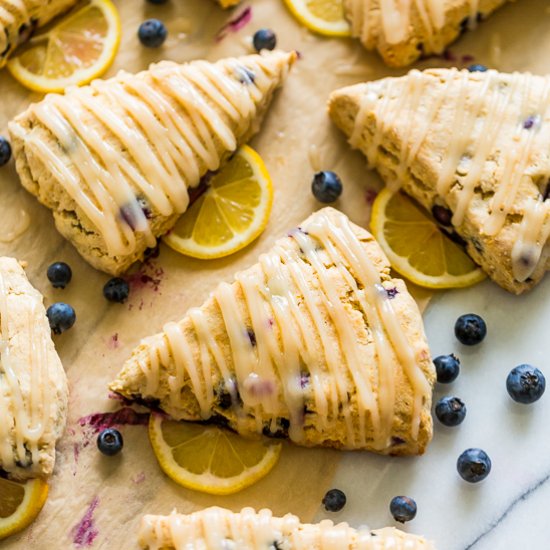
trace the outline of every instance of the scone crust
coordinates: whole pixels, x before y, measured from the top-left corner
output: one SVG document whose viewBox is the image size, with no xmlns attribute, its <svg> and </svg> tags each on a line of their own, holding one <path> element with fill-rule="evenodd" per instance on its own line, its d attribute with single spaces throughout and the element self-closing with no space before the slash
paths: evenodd
<svg viewBox="0 0 550 550">
<path fill-rule="evenodd" d="M 68 402 L 68 392 L 66 375 L 51 338 L 51 331 L 43 304 L 43 297 L 29 282 L 21 265 L 14 258 L 0 257 L 0 274 L 3 280 L 6 294 L 8 317 L 7 322 L 9 335 L 2 334 L 0 338 L 8 340 L 11 367 L 16 374 L 23 401 L 29 407 L 33 376 L 30 368 L 40 368 L 44 378 L 40 383 L 39 392 L 49 392 L 47 411 L 41 412 L 41 417 L 45 419 L 45 427 L 38 441 L 38 459 L 24 467 L 3 464 L 0 457 L 0 469 L 6 470 L 11 479 L 22 480 L 35 477 L 49 477 L 54 469 L 56 441 L 62 436 L 65 427 Z M 38 341 L 42 342 L 46 357 L 42 359 L 46 364 L 32 365 L 30 359 L 32 353 L 31 348 L 39 346 Z M 9 439 L 14 444 L 15 423 L 14 410 L 10 410 L 8 418 L 3 418 L 2 422 L 9 425 L 8 431 Z M 0 383 L 0 388 L 9 392 L 9 386 Z M 29 314 L 33 327 L 29 330 Z"/>
<path fill-rule="evenodd" d="M 533 272 L 525 282 L 519 282 L 514 278 L 512 252 L 520 233 L 520 224 L 527 205 L 540 200 L 539 178 L 549 170 L 550 158 L 546 153 L 532 158 L 528 173 L 523 179 L 516 200 L 501 231 L 493 236 L 486 234 L 484 228 L 490 212 L 490 202 L 499 184 L 498 171 L 502 169 L 507 152 L 492 149 L 483 174 L 461 224 L 453 229 L 465 241 L 467 252 L 497 284 L 512 293 L 519 294 L 532 288 L 539 282 L 550 267 L 550 259 L 546 246 Z M 460 194 L 460 186 L 454 187 L 445 199 L 437 193 L 437 184 L 445 152 L 443 146 L 452 139 L 452 111 L 458 98 L 447 95 L 422 145 L 405 171 L 398 177 L 403 190 L 430 212 L 435 204 L 442 205 L 455 211 Z M 369 93 L 390 94 L 396 103 L 407 84 L 400 77 L 350 86 L 333 92 L 329 101 L 329 114 L 335 124 L 349 137 L 354 136 L 354 146 L 367 155 L 377 129 L 386 122 L 379 119 L 376 106 L 365 115 L 361 129 L 355 127 L 364 96 Z M 387 182 L 395 181 L 399 158 L 406 158 L 414 144 L 407 140 L 409 126 L 419 124 L 428 105 L 438 101 L 450 69 L 430 69 L 421 74 L 430 82 L 422 99 L 422 107 L 415 112 L 405 111 L 383 134 L 373 166 Z M 486 74 L 468 73 L 467 103 L 475 101 L 481 91 Z M 540 97 L 546 84 L 546 77 L 524 75 L 528 78 L 531 97 Z M 500 87 L 510 86 L 513 75 L 501 73 L 494 80 L 494 86 L 487 101 L 495 101 Z M 506 118 L 515 120 L 521 114 L 514 110 L 518 105 L 511 106 Z"/>
<path fill-rule="evenodd" d="M 126 254 L 116 254 L 109 251 L 103 235 L 92 221 L 59 181 L 54 170 L 43 161 L 26 142 L 27 135 L 45 143 L 66 163 L 72 162 L 57 139 L 46 126 L 40 123 L 32 107 L 14 119 L 9 125 L 16 166 L 22 185 L 42 203 L 52 211 L 58 231 L 73 244 L 81 255 L 95 268 L 113 275 L 121 275 L 135 262 L 143 259 L 149 245 L 145 232 L 135 232 L 136 244 L 133 250 Z M 218 113 L 229 126 L 235 135 L 237 145 L 245 143 L 257 132 L 275 91 L 283 82 L 290 67 L 296 58 L 296 53 L 270 52 L 264 56 L 245 56 L 239 60 L 243 67 L 261 67 L 270 83 L 255 102 L 256 111 L 249 118 L 234 122 L 225 111 Z M 172 228 L 180 214 L 164 215 L 150 204 L 148 215 L 150 228 L 154 237 L 159 237 Z M 104 125 L 89 113 L 83 123 L 94 128 L 102 138 L 130 162 L 134 162 L 127 152 L 122 142 Z M 148 86 L 154 86 L 154 80 L 148 70 L 134 75 L 121 74 L 106 83 L 135 78 Z M 218 157 L 218 167 L 226 161 L 234 151 L 226 150 L 220 139 L 215 135 L 213 141 Z M 107 97 L 94 91 L 92 95 L 99 106 L 105 102 L 122 117 L 127 117 L 122 107 L 110 103 Z M 234 76 L 235 60 L 222 61 L 216 63 L 226 74 Z M 210 170 L 205 161 L 194 154 L 200 176 L 204 176 Z M 161 62 L 161 67 L 167 71 L 178 71 L 181 66 L 170 62 Z M 132 180 L 126 181 L 137 197 L 143 193 Z M 81 176 L 78 185 L 87 194 L 89 189 Z M 172 107 L 184 113 L 181 105 L 171 98 Z M 194 187 L 201 183 L 200 178 L 189 182 L 189 186 Z M 96 155 L 95 160 L 101 165 L 101 161 Z M 177 168 L 184 172 L 186 167 Z M 65 95 L 71 97 L 71 90 Z"/>
<path fill-rule="evenodd" d="M 382 24 L 380 18 L 381 0 L 345 0 L 346 14 L 353 27 L 361 23 L 354 21 L 352 5 L 363 2 L 365 7 L 361 11 L 360 17 L 370 19 L 370 24 L 371 31 L 368 36 L 361 36 L 359 29 L 355 29 L 354 35 L 360 39 L 365 47 L 370 50 L 377 50 L 387 65 L 396 68 L 409 66 L 420 58 L 442 53 L 445 49 L 449 45 L 468 29 L 472 9 L 470 0 L 438 0 L 445 4 L 444 24 L 440 29 L 431 30 L 427 27 L 424 19 L 418 9 L 416 2 L 411 2 L 409 22 L 408 28 L 404 39 L 397 43 L 389 42 L 382 29 Z M 506 3 L 513 0 L 479 0 L 476 20 L 481 21 Z"/>
<path fill-rule="evenodd" d="M 330 429 L 323 425 L 323 417 L 316 409 L 312 393 L 305 393 L 305 409 L 303 437 L 296 443 L 306 446 L 324 446 L 338 448 L 362 448 L 385 454 L 406 455 L 423 453 L 432 436 L 431 395 L 421 405 L 419 435 L 411 438 L 414 394 L 413 385 L 400 367 L 393 372 L 396 393 L 393 419 L 391 423 L 391 442 L 382 449 L 374 444 L 377 434 L 368 413 L 365 423 L 366 443 L 350 447 L 346 434 L 345 416 L 341 414 L 336 418 L 330 417 Z M 173 355 L 161 362 L 160 386 L 151 394 L 147 394 L 147 378 L 144 372 L 151 367 L 150 350 L 157 349 L 166 342 L 166 333 L 159 333 L 144 340 L 134 351 L 115 381 L 111 383 L 110 389 L 130 399 L 137 399 L 157 406 L 174 418 L 196 421 L 201 420 L 200 408 L 187 373 L 175 398 L 170 383 L 178 369 Z M 391 304 L 401 329 L 412 347 L 415 361 L 431 387 L 436 379 L 418 307 L 402 280 L 391 277 L 389 263 L 379 246 L 366 230 L 351 224 L 366 254 L 380 272 L 383 288 L 393 290 Z M 209 328 L 223 355 L 225 364 L 234 372 L 233 356 L 222 311 L 213 295 L 200 309 L 208 321 Z M 221 402 L 214 402 L 210 421 L 222 422 L 245 436 L 253 437 L 259 433 L 257 419 L 253 417 L 242 418 L 238 408 L 225 408 Z M 353 324 L 357 339 L 361 342 L 361 356 L 365 358 L 362 368 L 369 369 L 373 381 L 378 379 L 376 350 L 371 331 L 362 315 L 355 311 Z M 193 361 L 200 366 L 201 352 L 192 320 L 185 316 L 178 324 L 188 341 L 193 342 Z M 350 378 L 348 385 L 350 414 L 355 420 L 360 417 L 357 390 Z M 232 284 L 246 322 L 251 323 L 241 286 L 235 281 Z M 267 415 L 262 419 L 260 430 L 267 434 L 288 435 L 273 429 L 271 416 Z M 346 296 L 346 288 L 340 287 L 341 301 L 350 312 L 357 307 L 350 296 Z M 296 248 L 296 242 L 289 236 L 277 242 L 281 247 Z M 218 387 L 224 378 L 217 368 L 213 375 L 213 387 Z M 256 264 L 244 272 L 262 278 L 261 268 Z M 320 284 L 314 272 L 309 275 L 308 283 L 313 288 Z M 324 390 L 327 400 L 331 399 L 331 385 L 329 377 Z M 279 429 L 289 422 L 289 418 L 282 416 L 276 420 Z M 354 425 L 355 439 L 360 441 L 358 425 Z M 278 331 L 278 346 L 282 350 L 282 334 Z M 321 340 L 307 345 L 322 346 Z M 332 347 L 339 350 L 341 346 L 335 341 Z M 327 325 L 332 322 L 325 311 Z M 316 330 L 310 318 L 312 334 Z M 347 360 L 341 355 L 341 362 Z M 335 284 L 342 284 L 335 279 Z"/>
</svg>

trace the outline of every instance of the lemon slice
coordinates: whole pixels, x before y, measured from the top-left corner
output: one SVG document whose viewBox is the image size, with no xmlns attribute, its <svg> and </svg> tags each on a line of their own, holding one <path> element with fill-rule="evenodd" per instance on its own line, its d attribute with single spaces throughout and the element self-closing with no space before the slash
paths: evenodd
<svg viewBox="0 0 550 550">
<path fill-rule="evenodd" d="M 271 440 L 250 440 L 216 426 L 208 426 L 181 421 L 169 420 L 159 414 L 152 413 L 149 425 L 149 436 L 156 457 L 162 469 L 173 481 L 187 488 L 215 495 L 225 495 L 237 492 L 253 484 L 265 476 L 275 465 L 280 455 L 282 443 Z"/>
<path fill-rule="evenodd" d="M 121 35 L 120 19 L 116 8 L 110 0 L 92 0 L 89 4 L 61 19 L 53 28 L 32 38 L 20 53 L 12 58 L 7 65 L 10 72 L 21 84 L 32 90 L 40 92 L 61 92 L 70 85 L 83 85 L 104 74 L 111 65 L 118 49 Z"/>
<path fill-rule="evenodd" d="M 254 150 L 243 145 L 223 169 L 213 176 L 205 193 L 197 199 L 182 216 L 172 231 L 164 237 L 164 242 L 176 251 L 188 256 L 204 259 L 219 258 L 233 253 L 248 245 L 262 233 L 268 222 L 273 200 L 273 189 L 271 179 L 261 158 Z"/>
<path fill-rule="evenodd" d="M 36 479 L 30 480 L 25 483 L 14 482 L 0 477 L 0 540 L 21 531 L 33 522 L 41 510 L 47 498 L 48 492 L 48 486 L 46 482 L 40 479 Z"/>
<path fill-rule="evenodd" d="M 351 30 L 348 22 L 345 18 L 343 0 L 285 0 L 287 6 L 291 12 L 298 21 L 309 29 L 317 33 L 328 36 L 347 37 L 351 35 Z"/>
<path fill-rule="evenodd" d="M 420 286 L 434 289 L 455 288 L 470 286 L 479 282 L 486 277 L 485 273 L 475 264 L 461 247 L 442 232 L 428 214 L 402 193 L 393 193 L 385 188 L 377 197 L 374 203 L 371 224 L 371 228 L 375 237 L 388 257 L 393 268 L 403 276 Z"/>
</svg>

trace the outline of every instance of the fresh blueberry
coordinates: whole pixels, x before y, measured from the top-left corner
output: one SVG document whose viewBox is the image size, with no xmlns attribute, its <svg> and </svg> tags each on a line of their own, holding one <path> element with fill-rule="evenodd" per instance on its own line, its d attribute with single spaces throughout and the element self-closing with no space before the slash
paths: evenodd
<svg viewBox="0 0 550 550">
<path fill-rule="evenodd" d="M 347 501 L 346 496 L 344 492 L 338 489 L 330 489 L 325 495 L 322 501 L 326 511 L 333 512 L 337 512 L 343 509 Z"/>
<path fill-rule="evenodd" d="M 394 519 L 400 523 L 404 523 L 413 520 L 417 513 L 417 504 L 412 498 L 405 496 L 395 496 L 390 503 L 390 511 Z"/>
<path fill-rule="evenodd" d="M 111 428 L 107 428 L 100 432 L 97 439 L 97 445 L 100 452 L 105 455 L 109 456 L 113 456 L 117 454 L 122 450 L 123 446 L 123 439 L 121 434 L 118 430 Z"/>
<path fill-rule="evenodd" d="M 470 346 L 478 344 L 486 337 L 487 331 L 486 323 L 479 315 L 473 314 L 465 314 L 458 318 L 455 324 L 455 335 L 462 344 Z"/>
<path fill-rule="evenodd" d="M 512 399 L 518 403 L 527 404 L 533 403 L 541 398 L 545 391 L 545 378 L 542 372 L 537 368 L 527 364 L 523 364 L 512 369 L 507 378 L 506 383 L 507 390 Z"/>
<path fill-rule="evenodd" d="M 479 64 L 473 64 L 468 67 L 468 71 L 471 72 L 486 72 L 489 70 L 488 69 L 485 65 Z"/>
<path fill-rule="evenodd" d="M 166 27 L 163 22 L 157 19 L 150 19 L 143 22 L 138 29 L 138 36 L 140 41 L 145 47 L 154 48 L 161 46 L 165 42 L 168 33 Z"/>
<path fill-rule="evenodd" d="M 0 135 L 0 166 L 7 164 L 11 157 L 12 151 L 11 146 L 8 140 L 4 137 Z"/>
<path fill-rule="evenodd" d="M 439 421 L 444 425 L 450 427 L 456 426 L 462 423 L 466 415 L 467 410 L 463 401 L 457 397 L 449 396 L 445 396 L 438 401 L 435 408 L 435 413 Z"/>
<path fill-rule="evenodd" d="M 127 281 L 119 277 L 114 277 L 109 280 L 104 286 L 103 290 L 103 294 L 106 299 L 111 302 L 122 303 L 126 301 L 129 295 L 130 290 L 129 285 Z"/>
<path fill-rule="evenodd" d="M 342 183 L 338 175 L 331 171 L 322 171 L 315 174 L 312 183 L 312 193 L 319 202 L 326 203 L 331 203 L 337 200 L 341 195 L 343 188 Z"/>
<path fill-rule="evenodd" d="M 254 49 L 259 52 L 264 49 L 269 50 L 274 50 L 276 46 L 277 40 L 275 33 L 269 29 L 261 29 L 256 31 L 252 38 Z"/>
<path fill-rule="evenodd" d="M 459 457 L 457 461 L 457 469 L 460 476 L 466 481 L 472 483 L 476 483 L 485 479 L 490 473 L 492 464 L 488 455 L 482 450 L 478 448 L 470 448 L 463 452 Z"/>
<path fill-rule="evenodd" d="M 452 225 L 452 219 L 453 215 L 451 210 L 443 206 L 439 205 L 434 205 L 432 208 L 432 214 L 435 220 L 443 226 L 448 227 Z"/>
<path fill-rule="evenodd" d="M 71 328 L 75 324 L 76 316 L 74 309 L 68 304 L 61 302 L 57 302 L 48 307 L 46 314 L 52 331 L 56 334 L 60 334 Z"/>
<path fill-rule="evenodd" d="M 437 379 L 438 383 L 451 383 L 458 377 L 460 370 L 460 360 L 453 354 L 448 355 L 442 355 L 435 358 L 433 362 L 436 369 Z"/>
<path fill-rule="evenodd" d="M 49 281 L 50 281 L 54 288 L 65 288 L 66 284 L 67 286 L 71 280 L 72 276 L 72 271 L 69 265 L 63 262 L 55 262 L 48 267 L 47 273 L 47 277 Z"/>
</svg>

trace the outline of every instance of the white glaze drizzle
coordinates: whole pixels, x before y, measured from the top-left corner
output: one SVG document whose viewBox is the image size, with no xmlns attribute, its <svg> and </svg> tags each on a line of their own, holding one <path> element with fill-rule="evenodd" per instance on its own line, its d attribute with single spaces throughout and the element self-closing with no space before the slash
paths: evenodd
<svg viewBox="0 0 550 550">
<path fill-rule="evenodd" d="M 436 35 L 444 27 L 447 7 L 444 0 L 347 0 L 347 9 L 352 28 L 352 35 L 358 37 L 368 47 L 373 47 L 381 34 L 385 43 L 392 45 L 401 43 L 407 40 L 410 30 L 413 13 L 418 16 L 426 33 L 426 41 L 429 46 L 429 51 L 440 54 L 446 44 L 436 44 Z M 469 9 L 469 27 L 473 28 L 476 24 L 479 0 L 469 0 L 467 4 Z"/>
<path fill-rule="evenodd" d="M 352 548 L 356 550 L 433 550 L 433 545 L 422 538 L 390 528 L 381 529 L 371 532 L 366 529 L 353 529 L 346 523 L 335 524 L 328 519 L 316 524 L 302 524 L 296 516 L 288 514 L 283 517 L 273 517 L 271 510 L 263 509 L 256 513 L 252 508 L 244 508 L 239 514 L 217 507 L 212 507 L 186 516 L 174 512 L 168 516 L 157 516 L 147 515 L 142 518 L 139 534 L 139 542 L 142 548 L 149 550 L 173 549 L 178 550 L 269 550 L 275 548 L 274 543 L 278 543 L 279 547 L 295 550 L 348 550 Z"/>
<path fill-rule="evenodd" d="M 50 392 L 48 386 L 49 358 L 43 337 L 34 332 L 38 313 L 36 309 L 37 305 L 33 299 L 25 296 L 20 296 L 16 299 L 31 301 L 23 323 L 23 330 L 29 342 L 19 343 L 30 348 L 28 365 L 22 365 L 12 359 L 12 343 L 22 337 L 15 333 L 9 317 L 9 283 L 0 271 L 0 419 L 0 467 L 9 473 L 18 467 L 29 467 L 38 463 L 39 455 L 39 443 L 45 432 L 50 411 Z M 29 373 L 29 379 L 22 382 L 20 369 Z"/>
<path fill-rule="evenodd" d="M 201 418 L 210 418 L 215 397 L 214 379 L 222 379 L 235 394 L 237 386 L 243 405 L 235 408 L 237 426 L 251 416 L 256 420 L 256 431 L 261 432 L 265 418 L 271 419 L 271 428 L 275 431 L 277 418 L 290 419 L 289 437 L 296 442 L 303 441 L 305 393 L 302 376 L 307 376 L 307 382 L 321 428 L 335 430 L 338 419 L 343 417 L 346 445 L 351 448 L 364 447 L 368 444 L 379 450 L 388 449 L 394 418 L 396 369 L 402 368 L 413 390 L 411 437 L 416 440 L 419 430 L 422 406 L 431 393 L 431 388 L 385 289 L 379 272 L 343 214 L 320 211 L 301 229 L 290 233 L 295 245 L 277 243 L 270 252 L 261 256 L 256 268 L 237 274 L 234 285 L 223 283 L 212 293 L 222 315 L 230 344 L 235 380 L 231 382 L 230 369 L 202 311 L 194 308 L 189 314 L 194 330 L 184 329 L 183 323 L 169 323 L 164 328 L 164 335 L 148 343 L 150 369 L 145 361 L 139 364 L 145 379 L 143 397 L 156 397 L 160 379 L 159 358 L 163 365 L 174 364 L 174 372 L 168 376 L 171 405 L 177 408 L 182 388 L 186 379 L 200 407 Z M 356 309 L 343 299 L 342 290 L 334 281 L 335 276 L 344 285 Z M 369 334 L 374 343 L 372 355 L 368 357 L 364 343 Z M 351 387 L 356 389 L 356 404 L 350 403 Z M 367 428 L 368 417 L 372 428 L 370 437 Z"/>
<path fill-rule="evenodd" d="M 187 189 L 198 184 L 206 170 L 218 170 L 223 153 L 237 149 L 237 136 L 245 131 L 256 114 L 256 104 L 272 84 L 268 57 L 255 56 L 248 59 L 246 67 L 237 59 L 215 64 L 199 61 L 181 65 L 164 62 L 151 67 L 149 71 L 134 76 L 123 72 L 114 79 L 94 82 L 89 86 L 71 90 L 64 96 L 52 94 L 30 108 L 42 127 L 54 136 L 55 140 L 45 140 L 40 133 L 20 131 L 16 125 L 10 126 L 24 141 L 29 150 L 48 166 L 58 181 L 100 233 L 109 252 L 116 255 L 133 253 L 136 246 L 136 233 L 144 233 L 148 247 L 156 242 L 149 221 L 139 200 L 146 200 L 146 207 L 167 216 L 185 212 L 189 202 Z"/>
<path fill-rule="evenodd" d="M 376 166 L 380 154 L 382 141 L 390 129 L 409 119 L 411 123 L 402 127 L 395 177 L 387 180 L 388 187 L 394 191 L 400 188 L 406 171 L 418 156 L 430 131 L 444 108 L 453 113 L 449 123 L 452 132 L 439 132 L 437 136 L 442 145 L 441 163 L 437 169 L 436 193 L 446 201 L 452 192 L 457 197 L 452 220 L 454 226 L 459 227 L 464 223 L 481 182 L 490 175 L 488 166 L 492 161 L 492 156 L 500 153 L 503 162 L 495 175 L 498 180 L 482 233 L 489 236 L 498 236 L 505 226 L 517 203 L 522 202 L 523 215 L 512 254 L 512 266 L 515 279 L 523 283 L 532 274 L 538 265 L 550 232 L 550 201 L 518 195 L 521 184 L 536 179 L 546 184 L 550 179 L 550 162 L 546 153 L 550 148 L 550 79 L 545 79 L 543 86 L 533 84 L 531 74 L 513 73 L 505 83 L 497 71 L 490 71 L 477 77 L 466 71 L 450 70 L 435 75 L 414 70 L 403 81 L 405 87 L 393 90 L 374 85 L 363 95 L 349 143 L 357 148 L 364 138 L 363 134 L 369 114 L 376 113 L 377 122 L 374 135 L 368 138 L 366 154 L 370 165 Z M 426 90 L 434 84 L 435 77 L 443 87 L 435 96 Z M 479 78 L 479 88 L 473 96 L 468 90 L 472 78 Z M 532 116 L 530 129 L 523 127 Z M 535 158 L 539 164 L 535 171 L 532 167 Z M 424 100 L 430 96 L 429 104 Z"/>
</svg>

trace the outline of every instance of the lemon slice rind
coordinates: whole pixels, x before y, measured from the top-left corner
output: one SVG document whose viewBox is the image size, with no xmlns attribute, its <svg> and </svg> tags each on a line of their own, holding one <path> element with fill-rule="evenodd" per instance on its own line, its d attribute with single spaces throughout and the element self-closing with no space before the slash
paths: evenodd
<svg viewBox="0 0 550 550">
<path fill-rule="evenodd" d="M 419 286 L 432 289 L 441 289 L 462 288 L 474 285 L 485 279 L 486 275 L 469 257 L 461 248 L 445 236 L 433 221 L 426 215 L 424 220 L 405 222 L 399 222 L 399 220 L 390 220 L 395 224 L 402 223 L 407 232 L 414 231 L 414 226 L 428 228 L 432 231 L 439 231 L 442 239 L 448 239 L 447 251 L 452 250 L 452 254 L 458 254 L 463 255 L 457 261 L 471 264 L 471 270 L 459 275 L 454 275 L 448 272 L 436 276 L 430 275 L 411 265 L 408 257 L 397 253 L 392 245 L 388 242 L 385 231 L 388 221 L 386 210 L 394 195 L 390 190 L 384 189 L 378 195 L 374 203 L 372 212 L 371 227 L 373 234 L 388 258 L 393 269 L 401 275 Z M 410 208 L 420 212 L 407 197 L 401 196 L 402 200 L 410 202 Z M 418 218 L 416 211 L 414 216 Z M 407 207 L 406 202 L 402 203 Z"/>
<path fill-rule="evenodd" d="M 24 496 L 15 513 L 7 517 L 0 517 L 0 540 L 17 533 L 29 526 L 36 518 L 42 509 L 46 501 L 48 493 L 48 484 L 41 479 L 33 479 L 28 481 L 24 484 L 25 488 Z M 0 484 L 17 483 L 1 479 Z M 3 496 L 1 492 L 0 498 Z"/>
<path fill-rule="evenodd" d="M 308 6 L 308 4 L 312 4 L 316 0 L 285 0 L 286 5 L 294 17 L 303 25 L 310 30 L 316 33 L 327 36 L 336 37 L 351 37 L 351 30 L 349 22 L 343 16 L 343 8 L 342 11 L 342 18 L 338 20 L 334 21 L 325 20 L 314 14 Z M 334 0 L 335 3 L 342 4 L 342 0 Z"/>
<path fill-rule="evenodd" d="M 263 161 L 256 151 L 247 146 L 242 146 L 237 152 L 233 158 L 238 157 L 247 163 L 252 172 L 239 182 L 239 179 L 231 179 L 229 185 L 220 185 L 216 183 L 207 190 L 182 216 L 176 225 L 168 234 L 163 237 L 163 241 L 174 250 L 184 255 L 200 259 L 214 259 L 224 257 L 234 253 L 244 248 L 260 236 L 266 227 L 272 207 L 273 199 L 273 185 L 269 174 Z M 227 231 L 232 233 L 232 237 L 215 244 L 198 242 L 193 236 L 189 237 L 181 236 L 178 229 L 187 224 L 190 216 L 195 218 L 196 223 L 200 222 L 202 227 L 215 225 L 201 212 L 206 208 L 205 204 L 209 201 L 208 208 L 212 207 L 213 202 L 226 200 L 223 195 L 239 184 L 246 181 L 258 183 L 260 190 L 259 203 L 253 207 L 253 215 L 251 223 L 242 231 L 235 229 L 233 224 L 228 222 L 225 214 L 218 208 L 215 214 L 221 217 L 227 227 Z M 224 170 L 231 172 L 233 166 L 230 162 L 214 178 L 223 178 Z M 197 215 L 197 208 L 202 209 Z"/>
<path fill-rule="evenodd" d="M 21 62 L 21 57 L 17 55 L 13 56 L 7 64 L 7 68 L 14 78 L 24 86 L 34 91 L 45 93 L 63 92 L 67 87 L 85 85 L 104 74 L 112 64 L 120 44 L 121 34 L 121 26 L 119 14 L 114 4 L 109 0 L 91 0 L 91 2 L 75 12 L 60 20 L 58 24 L 46 33 L 37 35 L 30 40 L 29 45 L 32 49 L 33 43 L 45 42 L 60 29 L 68 27 L 71 21 L 82 16 L 83 12 L 92 8 L 98 8 L 107 23 L 108 32 L 104 40 L 104 46 L 100 54 L 91 66 L 76 70 L 69 76 L 56 78 L 40 75 L 30 71 Z M 28 52 L 29 47 L 23 51 Z"/>
<path fill-rule="evenodd" d="M 173 449 L 165 440 L 162 434 L 162 424 L 165 419 L 164 415 L 152 413 L 149 424 L 149 437 L 153 450 L 161 468 L 168 477 L 178 484 L 186 488 L 214 495 L 227 495 L 236 493 L 252 485 L 269 473 L 277 462 L 282 448 L 281 442 L 270 441 L 266 446 L 263 440 L 258 440 L 256 444 L 265 446 L 265 453 L 259 462 L 251 466 L 245 466 L 242 460 L 243 472 L 238 475 L 227 477 L 220 477 L 208 471 L 198 474 L 190 471 L 178 463 L 174 458 Z M 222 438 L 241 437 L 216 426 L 204 426 L 204 431 L 208 430 Z M 182 429 L 186 428 L 186 423 L 182 421 Z M 231 456 L 232 460 L 236 460 L 235 456 Z M 237 454 L 233 448 L 233 455 Z"/>
</svg>

